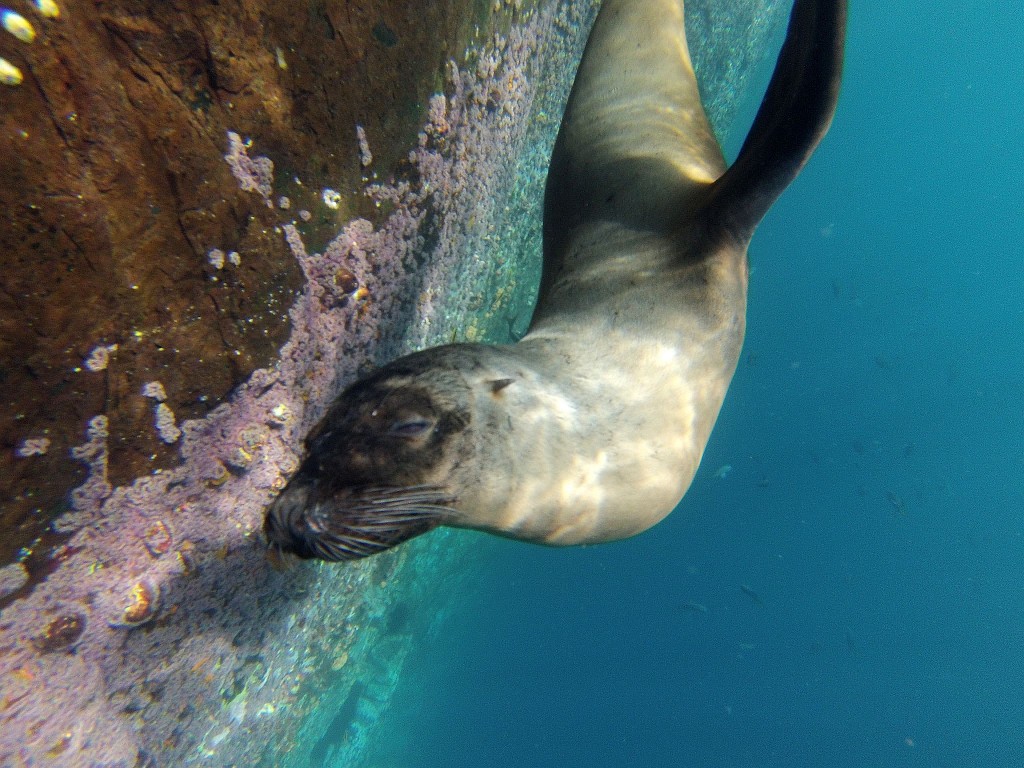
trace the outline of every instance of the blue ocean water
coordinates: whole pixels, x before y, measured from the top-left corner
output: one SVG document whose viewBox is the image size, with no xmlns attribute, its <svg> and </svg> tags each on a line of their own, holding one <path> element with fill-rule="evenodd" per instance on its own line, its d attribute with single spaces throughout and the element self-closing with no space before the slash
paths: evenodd
<svg viewBox="0 0 1024 768">
<path fill-rule="evenodd" d="M 855 3 L 851 11 L 845 82 L 838 117 L 811 164 L 768 216 L 753 243 L 748 335 L 743 358 L 697 480 L 678 510 L 654 530 L 625 542 L 583 549 L 551 550 L 465 533 L 482 554 L 477 583 L 460 614 L 418 646 L 385 726 L 393 734 L 374 764 L 407 766 L 656 767 L 1024 766 L 1024 580 L 1024 405 L 1024 314 L 1018 297 L 1024 283 L 1020 127 L 1024 119 L 1019 13 L 1012 5 L 983 0 L 969 6 L 915 1 L 894 5 Z"/>
</svg>

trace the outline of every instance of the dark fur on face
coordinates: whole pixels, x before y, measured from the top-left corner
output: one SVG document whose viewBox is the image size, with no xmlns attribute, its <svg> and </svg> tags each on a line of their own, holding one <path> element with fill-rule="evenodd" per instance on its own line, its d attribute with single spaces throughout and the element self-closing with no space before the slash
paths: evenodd
<svg viewBox="0 0 1024 768">
<path fill-rule="evenodd" d="M 307 440 L 307 456 L 297 473 L 268 510 L 264 530 L 271 547 L 304 558 L 343 560 L 369 556 L 400 543 L 452 519 L 454 498 L 443 486 L 444 469 L 451 463 L 451 441 L 471 423 L 464 395 L 467 387 L 455 367 L 438 369 L 436 354 L 429 362 L 420 354 L 401 359 L 345 390 Z M 421 380 L 429 375 L 429 386 Z"/>
</svg>

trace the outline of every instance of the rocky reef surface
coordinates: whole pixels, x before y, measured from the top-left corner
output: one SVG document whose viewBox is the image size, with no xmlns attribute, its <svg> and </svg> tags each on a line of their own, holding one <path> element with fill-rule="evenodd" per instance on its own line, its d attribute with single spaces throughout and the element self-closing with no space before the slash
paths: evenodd
<svg viewBox="0 0 1024 768">
<path fill-rule="evenodd" d="M 468 556 L 455 533 L 440 532 L 368 561 L 345 566 L 303 565 L 279 574 L 268 566 L 259 532 L 264 507 L 298 465 L 304 436 L 342 386 L 367 368 L 411 349 L 448 340 L 505 340 L 525 328 L 538 268 L 542 187 L 547 156 L 596 2 L 258 2 L 172 3 L 147 1 L 10 2 L 0 43 L 0 193 L 5 214 L 0 277 L 0 565 L 0 763 L 87 765 L 304 765 L 356 752 L 373 728 L 352 726 L 357 712 L 384 706 L 415 635 L 430 625 L 410 618 L 412 604 L 443 617 L 445 586 Z M 765 4 L 744 0 L 745 15 L 695 12 L 698 34 L 715 42 L 696 57 L 718 126 L 725 125 L 769 25 Z"/>
</svg>

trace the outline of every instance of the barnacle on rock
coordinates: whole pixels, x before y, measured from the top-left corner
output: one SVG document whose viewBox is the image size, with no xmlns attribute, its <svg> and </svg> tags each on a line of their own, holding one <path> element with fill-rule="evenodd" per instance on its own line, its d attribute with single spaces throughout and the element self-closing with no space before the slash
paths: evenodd
<svg viewBox="0 0 1024 768">
<path fill-rule="evenodd" d="M 249 468 L 253 460 L 253 455 L 241 446 L 237 446 L 224 460 L 228 466 L 237 471 L 243 472 Z"/>
<path fill-rule="evenodd" d="M 191 541 L 185 540 L 181 544 L 176 554 L 178 560 L 184 574 L 189 575 L 193 573 L 197 570 L 197 564 L 195 554 L 195 546 Z"/>
<path fill-rule="evenodd" d="M 146 548 L 150 555 L 155 558 L 159 557 L 169 551 L 173 542 L 172 536 L 168 527 L 163 521 L 158 520 L 148 525 L 143 535 L 143 541 Z"/>
<path fill-rule="evenodd" d="M 117 620 L 110 622 L 112 627 L 134 627 L 142 625 L 152 620 L 157 614 L 160 594 L 158 586 L 148 579 L 142 579 L 131 588 L 127 604 L 121 612 Z"/>
<path fill-rule="evenodd" d="M 287 425 L 292 420 L 293 416 L 291 409 L 286 403 L 280 403 L 271 410 L 270 416 L 267 421 L 271 426 L 280 427 Z"/>
<path fill-rule="evenodd" d="M 351 294 L 359 288 L 359 281 L 352 271 L 344 267 L 339 267 L 334 275 L 334 282 L 337 289 L 341 294 Z"/>
<path fill-rule="evenodd" d="M 82 636 L 86 626 L 86 618 L 79 613 L 68 613 L 54 618 L 47 625 L 41 634 L 35 638 L 35 645 L 39 651 L 46 653 L 72 649 Z"/>
<path fill-rule="evenodd" d="M 249 453 L 254 453 L 268 441 L 269 436 L 266 428 L 261 425 L 253 424 L 242 429 L 239 434 L 242 448 Z"/>
<path fill-rule="evenodd" d="M 230 473 L 223 463 L 216 461 L 211 464 L 207 471 L 204 472 L 204 481 L 207 486 L 212 488 L 219 487 L 225 484 L 231 477 Z"/>
</svg>

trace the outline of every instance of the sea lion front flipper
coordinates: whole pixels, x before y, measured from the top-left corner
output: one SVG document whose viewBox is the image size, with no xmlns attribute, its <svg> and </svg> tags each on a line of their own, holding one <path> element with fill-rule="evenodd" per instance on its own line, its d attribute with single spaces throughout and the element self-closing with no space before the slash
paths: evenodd
<svg viewBox="0 0 1024 768">
<path fill-rule="evenodd" d="M 847 0 L 795 0 L 786 37 L 765 96 L 736 161 L 714 185 L 711 199 L 705 210 L 707 223 L 719 227 L 740 242 L 748 242 L 758 224 L 771 206 L 800 171 L 828 129 L 836 108 L 843 65 Z"/>
</svg>

